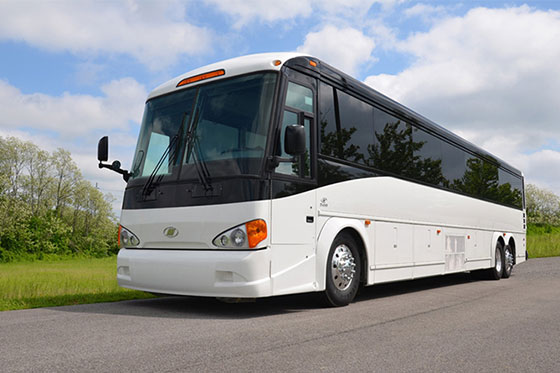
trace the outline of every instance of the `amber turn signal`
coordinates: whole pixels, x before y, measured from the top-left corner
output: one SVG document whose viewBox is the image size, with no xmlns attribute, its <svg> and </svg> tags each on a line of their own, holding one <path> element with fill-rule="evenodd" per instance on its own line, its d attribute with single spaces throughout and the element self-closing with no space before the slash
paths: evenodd
<svg viewBox="0 0 560 373">
<path fill-rule="evenodd" d="M 256 247 L 262 241 L 267 238 L 267 228 L 266 223 L 263 219 L 258 219 L 246 223 L 246 228 L 248 240 L 249 247 L 252 248 Z"/>
</svg>

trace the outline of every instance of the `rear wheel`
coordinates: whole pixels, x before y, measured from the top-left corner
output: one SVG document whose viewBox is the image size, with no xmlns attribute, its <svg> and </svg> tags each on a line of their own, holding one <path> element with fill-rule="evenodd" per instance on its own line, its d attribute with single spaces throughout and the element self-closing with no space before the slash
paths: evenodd
<svg viewBox="0 0 560 373">
<path fill-rule="evenodd" d="M 504 267 L 502 275 L 502 278 L 509 278 L 511 274 L 514 264 L 514 258 L 513 251 L 509 244 L 504 247 Z"/>
<path fill-rule="evenodd" d="M 503 245 L 499 242 L 497 242 L 495 250 L 495 259 L 493 267 L 485 271 L 486 277 L 492 280 L 499 280 L 503 276 L 504 268 L 504 257 L 503 252 L 504 254 Z"/>
<path fill-rule="evenodd" d="M 344 306 L 350 303 L 355 297 L 358 291 L 361 273 L 361 260 L 358 249 L 358 245 L 353 237 L 349 234 L 345 233 L 341 233 L 335 239 L 331 247 L 327 261 L 326 286 L 325 297 L 328 304 L 334 306 Z"/>
</svg>

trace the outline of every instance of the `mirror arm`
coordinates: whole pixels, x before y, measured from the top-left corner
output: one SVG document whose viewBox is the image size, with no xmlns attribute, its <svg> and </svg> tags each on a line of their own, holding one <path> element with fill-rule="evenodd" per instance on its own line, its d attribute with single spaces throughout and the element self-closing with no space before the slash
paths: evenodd
<svg viewBox="0 0 560 373">
<path fill-rule="evenodd" d="M 111 164 L 108 164 L 100 162 L 99 161 L 98 167 L 101 168 L 107 168 L 122 175 L 125 182 L 129 182 L 128 181 L 131 175 L 133 174 L 128 171 L 121 168 L 120 165 L 121 165 L 119 161 L 115 161 Z"/>
<path fill-rule="evenodd" d="M 296 162 L 298 159 L 298 157 L 288 157 L 272 156 L 267 157 L 268 169 L 271 171 L 278 167 L 280 163 L 288 162 L 289 163 Z"/>
</svg>

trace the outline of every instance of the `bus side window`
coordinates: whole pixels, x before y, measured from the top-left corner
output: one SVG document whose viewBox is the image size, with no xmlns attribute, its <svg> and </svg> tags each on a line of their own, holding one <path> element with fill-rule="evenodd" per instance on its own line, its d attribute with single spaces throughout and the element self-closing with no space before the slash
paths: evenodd
<svg viewBox="0 0 560 373">
<path fill-rule="evenodd" d="M 298 123 L 298 112 L 303 111 L 306 116 L 304 122 L 306 137 L 306 151 L 298 162 L 288 163 L 281 163 L 276 169 L 276 173 L 303 177 L 307 178 L 311 177 L 311 157 L 310 148 L 312 119 L 314 108 L 314 100 L 313 91 L 309 88 L 289 81 L 286 97 L 285 108 L 283 114 L 282 126 L 280 136 L 278 153 L 282 157 L 290 157 L 284 151 L 284 135 L 286 127 Z"/>
</svg>

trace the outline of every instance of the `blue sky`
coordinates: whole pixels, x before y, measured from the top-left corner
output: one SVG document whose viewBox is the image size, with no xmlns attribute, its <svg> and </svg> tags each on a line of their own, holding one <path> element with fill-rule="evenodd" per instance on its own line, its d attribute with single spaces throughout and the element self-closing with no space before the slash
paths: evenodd
<svg viewBox="0 0 560 373">
<path fill-rule="evenodd" d="M 145 99 L 149 91 L 166 80 L 208 63 L 251 53 L 297 50 L 317 56 L 495 154 L 524 171 L 527 181 L 560 193 L 560 73 L 560 1 L 508 1 L 300 0 L 269 1 L 259 0 L 141 1 L 0 1 L 0 136 L 13 136 L 32 141 L 48 151 L 63 147 L 71 152 L 86 178 L 99 185 L 104 192 L 111 192 L 120 204 L 124 182 L 114 173 L 97 169 L 95 153 L 98 137 L 110 134 L 111 159 L 119 158 L 126 168 L 130 165 Z"/>
</svg>

